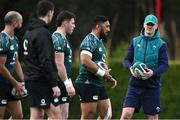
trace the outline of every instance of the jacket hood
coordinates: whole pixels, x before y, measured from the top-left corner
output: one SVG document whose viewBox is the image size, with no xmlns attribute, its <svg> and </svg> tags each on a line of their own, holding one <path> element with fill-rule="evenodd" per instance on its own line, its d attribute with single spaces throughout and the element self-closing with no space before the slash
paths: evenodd
<svg viewBox="0 0 180 120">
<path fill-rule="evenodd" d="M 154 36 L 150 37 L 146 37 L 144 34 L 144 27 L 141 31 L 140 36 L 144 38 L 148 38 L 155 39 L 160 38 L 160 33 L 158 29 L 156 29 Z"/>
<path fill-rule="evenodd" d="M 49 28 L 47 27 L 49 27 L 48 24 L 47 24 L 42 20 L 36 18 L 32 18 L 29 20 L 28 29 L 28 30 L 32 30 L 36 28 L 43 27 Z"/>
</svg>

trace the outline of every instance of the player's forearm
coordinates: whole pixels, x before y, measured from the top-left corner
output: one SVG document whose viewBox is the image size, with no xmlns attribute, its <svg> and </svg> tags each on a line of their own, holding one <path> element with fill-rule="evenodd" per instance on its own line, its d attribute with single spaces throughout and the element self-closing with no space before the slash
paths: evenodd
<svg viewBox="0 0 180 120">
<path fill-rule="evenodd" d="M 97 66 L 93 61 L 89 60 L 83 60 L 81 63 L 87 70 L 95 74 L 96 72 L 97 74 L 98 68 Z"/>
<path fill-rule="evenodd" d="M 58 74 L 62 81 L 63 80 L 64 81 L 68 79 L 66 69 L 64 65 L 65 64 L 57 64 Z"/>
<path fill-rule="evenodd" d="M 22 69 L 20 64 L 18 60 L 17 60 L 15 64 L 15 71 L 20 81 L 23 82 L 24 81 L 24 77 Z"/>
<path fill-rule="evenodd" d="M 8 70 L 4 65 L 0 65 L 0 72 L 1 76 L 5 78 L 5 80 L 7 80 L 14 86 L 16 86 L 17 82 Z"/>
</svg>

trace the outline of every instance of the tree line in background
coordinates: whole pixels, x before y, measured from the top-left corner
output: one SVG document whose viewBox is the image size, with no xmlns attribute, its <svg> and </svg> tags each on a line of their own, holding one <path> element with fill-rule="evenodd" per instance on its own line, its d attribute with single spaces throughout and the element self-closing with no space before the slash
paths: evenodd
<svg viewBox="0 0 180 120">
<path fill-rule="evenodd" d="M 104 15 L 110 18 L 111 24 L 111 38 L 109 44 L 109 48 L 111 48 L 111 53 L 117 46 L 117 44 L 123 42 L 128 44 L 133 36 L 138 35 L 141 30 L 143 26 L 143 22 L 144 18 L 147 14 L 154 14 L 155 8 L 155 0 L 93 0 L 89 1 L 81 0 L 52 0 L 55 4 L 55 13 L 54 18 L 50 26 L 51 31 L 55 31 L 55 19 L 58 12 L 64 10 L 68 10 L 76 14 L 76 29 L 73 34 L 70 38 L 70 42 L 72 45 L 73 50 L 78 50 L 79 45 L 83 38 L 90 30 L 91 23 L 93 18 L 97 15 Z M 179 0 L 161 0 L 161 22 L 160 29 L 162 38 L 163 38 L 167 41 L 170 55 L 170 59 L 175 60 L 180 60 L 180 24 L 178 21 L 180 20 L 180 16 L 177 15 L 180 10 L 179 6 L 180 2 Z M 35 6 L 38 0 L 0 0 L 0 30 L 2 30 L 4 26 L 3 19 L 4 16 L 8 11 L 13 10 L 19 11 L 23 16 L 24 20 L 22 29 L 19 31 L 17 31 L 17 36 L 19 37 L 21 45 L 20 50 L 22 52 L 22 38 L 28 24 L 28 20 L 32 15 L 35 11 Z"/>
</svg>

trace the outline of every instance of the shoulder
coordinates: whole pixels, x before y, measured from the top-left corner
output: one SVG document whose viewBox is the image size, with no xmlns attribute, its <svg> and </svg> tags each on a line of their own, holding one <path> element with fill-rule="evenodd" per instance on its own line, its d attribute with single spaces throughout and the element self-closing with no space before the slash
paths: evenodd
<svg viewBox="0 0 180 120">
<path fill-rule="evenodd" d="M 52 35 L 52 39 L 53 43 L 57 43 L 62 44 L 66 42 L 66 40 L 60 33 L 56 32 L 55 31 Z"/>
<path fill-rule="evenodd" d="M 0 43 L 3 44 L 7 44 L 11 41 L 9 41 L 9 37 L 4 33 L 0 33 Z"/>
<path fill-rule="evenodd" d="M 160 37 L 159 41 L 160 43 L 165 44 L 167 43 L 162 39 Z"/>
<path fill-rule="evenodd" d="M 53 40 L 54 39 L 63 40 L 63 38 L 61 34 L 57 32 L 54 32 L 52 35 Z"/>
<path fill-rule="evenodd" d="M 14 38 L 17 43 L 19 43 L 19 38 L 18 40 L 17 36 L 14 35 Z"/>
<path fill-rule="evenodd" d="M 35 31 L 36 35 L 39 35 L 37 36 L 41 35 L 45 36 L 48 35 L 46 36 L 50 35 L 50 31 L 45 27 L 42 26 L 42 27 L 37 28 Z"/>
<path fill-rule="evenodd" d="M 132 43 L 134 46 L 138 41 L 142 39 L 142 36 L 135 36 L 134 38 L 133 36 Z"/>
<path fill-rule="evenodd" d="M 2 33 L 0 33 L 0 50 L 1 52 L 4 51 L 8 50 L 10 45 L 10 41 L 8 36 L 6 34 Z"/>
<path fill-rule="evenodd" d="M 167 44 L 164 40 L 160 38 L 159 40 L 160 48 L 161 49 L 166 49 L 167 51 Z"/>
<path fill-rule="evenodd" d="M 89 33 L 84 39 L 81 44 L 82 45 L 84 45 L 93 46 L 97 44 L 97 40 L 94 35 L 93 35 Z"/>
</svg>

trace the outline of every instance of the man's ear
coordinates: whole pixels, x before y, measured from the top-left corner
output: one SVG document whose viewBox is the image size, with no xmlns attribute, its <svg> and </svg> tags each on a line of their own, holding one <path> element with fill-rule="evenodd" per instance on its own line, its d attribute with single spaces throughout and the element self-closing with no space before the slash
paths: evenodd
<svg viewBox="0 0 180 120">
<path fill-rule="evenodd" d="M 101 29 L 101 27 L 98 23 L 96 26 L 96 29 Z"/>
<path fill-rule="evenodd" d="M 146 24 L 143 24 L 143 28 L 145 28 Z"/>
<path fill-rule="evenodd" d="M 19 26 L 18 25 L 18 20 L 13 19 L 15 20 L 12 21 L 12 25 L 15 27 Z"/>
<path fill-rule="evenodd" d="M 48 18 L 51 14 L 51 11 L 49 10 L 47 13 Z"/>
<path fill-rule="evenodd" d="M 155 27 L 156 30 L 158 28 L 158 24 L 156 24 Z"/>
</svg>

